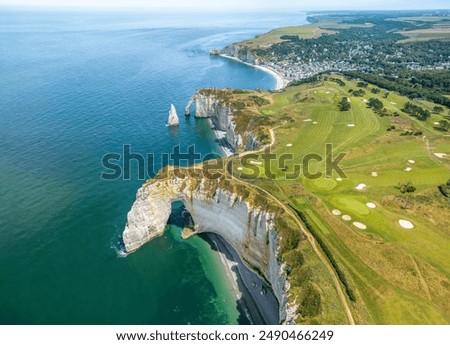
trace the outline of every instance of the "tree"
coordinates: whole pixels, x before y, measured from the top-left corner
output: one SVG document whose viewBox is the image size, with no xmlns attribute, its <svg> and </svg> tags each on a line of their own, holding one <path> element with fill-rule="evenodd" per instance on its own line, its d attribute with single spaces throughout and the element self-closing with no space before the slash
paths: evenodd
<svg viewBox="0 0 450 345">
<path fill-rule="evenodd" d="M 440 106 L 434 106 L 433 111 L 433 113 L 440 114 L 444 112 L 444 108 Z"/>
<path fill-rule="evenodd" d="M 439 125 L 436 127 L 440 130 L 446 132 L 450 129 L 450 124 L 449 122 L 445 120 L 441 120 L 440 122 L 439 120 Z"/>
<path fill-rule="evenodd" d="M 351 109 L 351 105 L 347 97 L 343 97 L 339 104 L 339 107 L 340 111 L 347 111 Z"/>
</svg>

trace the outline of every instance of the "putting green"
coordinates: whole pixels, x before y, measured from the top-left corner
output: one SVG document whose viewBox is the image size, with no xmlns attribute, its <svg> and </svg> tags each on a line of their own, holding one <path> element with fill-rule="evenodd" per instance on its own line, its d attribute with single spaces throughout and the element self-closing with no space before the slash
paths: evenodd
<svg viewBox="0 0 450 345">
<path fill-rule="evenodd" d="M 313 183 L 315 188 L 321 191 L 330 191 L 334 189 L 337 185 L 337 183 L 335 180 L 331 179 L 323 178 L 319 178 L 321 179 L 314 180 L 314 182 Z"/>
<path fill-rule="evenodd" d="M 344 210 L 350 213 L 362 215 L 368 215 L 370 212 L 365 203 L 363 203 L 351 197 L 343 196 L 339 196 L 341 197 L 337 197 L 333 198 L 333 201 L 339 209 Z"/>
</svg>

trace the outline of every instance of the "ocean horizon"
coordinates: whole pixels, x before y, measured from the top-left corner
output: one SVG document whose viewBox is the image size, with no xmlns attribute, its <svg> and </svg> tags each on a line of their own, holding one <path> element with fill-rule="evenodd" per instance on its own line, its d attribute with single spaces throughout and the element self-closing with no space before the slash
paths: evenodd
<svg viewBox="0 0 450 345">
<path fill-rule="evenodd" d="M 0 165 L 0 324 L 235 324 L 248 322 L 240 312 L 218 255 L 201 237 L 181 240 L 182 215 L 176 207 L 164 235 L 129 256 L 120 255 L 121 235 L 138 188 L 144 183 L 133 165 L 130 179 L 102 180 L 102 157 L 109 153 L 121 153 L 124 145 L 130 145 L 132 151 L 144 155 L 169 153 L 177 144 L 184 151 L 193 144 L 200 154 L 221 153 L 207 120 L 184 116 L 184 107 L 196 89 L 206 87 L 256 89 L 274 89 L 275 77 L 259 69 L 209 54 L 210 48 L 219 48 L 280 26 L 306 24 L 306 13 L 281 12 L 277 13 L 193 13 L 189 14 L 139 11 L 81 11 L 0 9 Z M 167 128 L 165 124 L 172 102 L 177 109 L 180 120 L 179 128 Z M 157 162 L 155 172 L 163 166 Z"/>
</svg>

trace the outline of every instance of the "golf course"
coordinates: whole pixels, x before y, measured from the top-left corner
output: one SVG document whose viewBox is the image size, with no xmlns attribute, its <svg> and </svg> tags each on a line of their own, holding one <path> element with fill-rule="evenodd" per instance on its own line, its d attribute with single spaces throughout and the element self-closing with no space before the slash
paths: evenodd
<svg viewBox="0 0 450 345">
<path fill-rule="evenodd" d="M 322 75 L 314 82 L 289 87 L 279 92 L 222 90 L 227 102 L 235 109 L 234 118 L 238 130 L 256 132 L 264 150 L 238 154 L 227 159 L 233 177 L 269 193 L 288 209 L 298 218 L 313 237 L 336 273 L 355 322 L 359 324 L 448 324 L 450 320 L 450 199 L 440 192 L 439 187 L 450 179 L 450 135 L 438 126 L 449 110 L 439 113 L 432 112 L 436 104 L 422 100 L 412 100 L 398 94 L 339 75 Z M 324 291 L 330 287 L 319 279 L 315 279 L 313 292 L 323 296 L 318 313 L 318 323 L 322 313 L 341 315 L 342 305 L 326 299 Z M 423 121 L 402 111 L 408 102 L 429 111 L 432 115 Z M 299 282 L 321 273 L 308 271 L 307 267 L 291 267 L 291 276 L 298 275 Z M 327 170 L 327 158 L 329 163 L 341 154 L 337 169 Z M 291 277 L 291 293 L 305 294 L 305 290 L 296 290 L 295 279 Z M 267 160 L 268 149 L 276 158 Z M 340 106 L 342 102 L 350 104 L 345 111 Z M 282 255 L 288 259 L 292 253 L 287 252 Z M 371 104 L 382 103 L 376 110 Z M 298 322 L 302 322 L 300 312 Z"/>
</svg>

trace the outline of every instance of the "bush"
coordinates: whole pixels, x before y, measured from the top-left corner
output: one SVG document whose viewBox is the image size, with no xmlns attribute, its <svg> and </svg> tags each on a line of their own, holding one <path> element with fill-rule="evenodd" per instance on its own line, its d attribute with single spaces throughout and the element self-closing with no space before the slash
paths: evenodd
<svg viewBox="0 0 450 345">
<path fill-rule="evenodd" d="M 408 182 L 401 184 L 400 184 L 395 188 L 399 189 L 402 194 L 408 193 L 412 193 L 416 191 L 416 187 L 413 185 L 411 181 L 408 181 Z"/>
<path fill-rule="evenodd" d="M 443 184 L 438 187 L 439 191 L 447 198 L 450 198 L 450 179 L 445 183 L 447 184 Z"/>
</svg>

